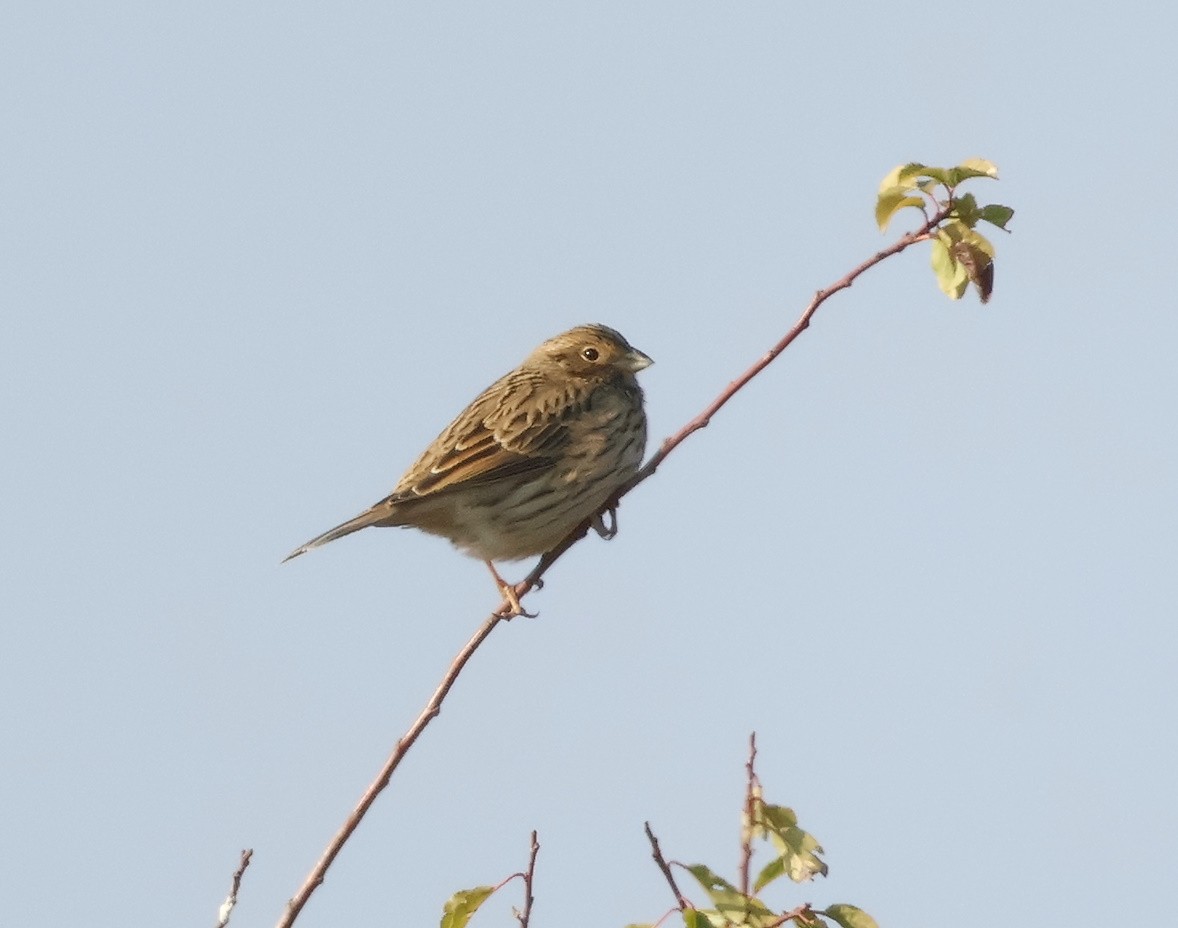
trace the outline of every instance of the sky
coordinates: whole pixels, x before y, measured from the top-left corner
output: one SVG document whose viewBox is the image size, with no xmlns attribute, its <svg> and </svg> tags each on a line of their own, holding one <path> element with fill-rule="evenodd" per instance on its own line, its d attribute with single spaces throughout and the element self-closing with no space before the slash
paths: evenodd
<svg viewBox="0 0 1178 928">
<path fill-rule="evenodd" d="M 610 324 L 657 362 L 643 374 L 653 450 L 788 330 L 812 294 L 891 241 L 872 221 L 877 184 L 895 164 L 991 158 L 1002 177 L 968 189 L 1018 211 L 999 249 L 993 301 L 945 299 L 920 247 L 887 262 L 824 306 L 805 335 L 622 504 L 616 540 L 586 539 L 525 603 L 541 615 L 497 627 L 297 922 L 300 926 L 435 925 L 454 890 L 498 881 L 526 865 L 529 832 L 540 832 L 533 927 L 652 923 L 674 904 L 642 834 L 649 819 L 668 856 L 734 876 L 747 737 L 756 730 L 767 799 L 792 807 L 825 848 L 830 877 L 769 894 L 772 905 L 855 903 L 886 928 L 988 927 L 996 911 L 1029 925 L 1096 924 L 1169 907 L 1178 850 L 1177 508 L 1173 186 L 1174 9 L 1003 0 L 931 13 L 868 3 L 84 3 L 16 1 L 0 15 L 0 910 L 11 925 L 212 925 L 242 848 L 254 848 L 233 926 L 272 924 L 460 648 L 498 600 L 484 568 L 433 536 L 373 528 L 281 565 L 291 548 L 377 501 L 467 401 L 550 336 L 583 321 Z M 475 926 L 512 926 L 515 885 L 487 903 Z"/>
</svg>

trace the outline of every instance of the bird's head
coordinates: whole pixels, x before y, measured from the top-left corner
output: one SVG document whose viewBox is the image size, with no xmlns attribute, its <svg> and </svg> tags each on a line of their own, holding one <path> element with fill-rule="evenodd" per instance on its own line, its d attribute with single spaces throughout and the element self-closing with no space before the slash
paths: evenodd
<svg viewBox="0 0 1178 928">
<path fill-rule="evenodd" d="M 588 324 L 575 327 L 543 343 L 528 360 L 541 366 L 556 365 L 570 375 L 589 378 L 608 378 L 622 374 L 631 376 L 651 365 L 653 360 L 644 353 L 630 345 L 620 333 L 604 325 Z"/>
</svg>

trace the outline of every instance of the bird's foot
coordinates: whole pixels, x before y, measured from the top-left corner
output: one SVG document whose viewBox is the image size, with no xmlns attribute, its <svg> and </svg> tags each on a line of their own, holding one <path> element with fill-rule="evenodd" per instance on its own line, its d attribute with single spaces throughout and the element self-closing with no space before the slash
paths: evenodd
<svg viewBox="0 0 1178 928">
<path fill-rule="evenodd" d="M 527 589 L 520 590 L 515 586 L 505 583 L 500 587 L 500 591 L 504 598 L 504 601 L 495 613 L 504 619 L 509 620 L 517 616 L 533 619 L 538 617 L 538 613 L 529 613 L 523 608 L 518 596 Z"/>
<path fill-rule="evenodd" d="M 528 618 L 537 618 L 539 613 L 530 613 L 523 609 L 519 597 L 527 593 L 533 587 L 525 581 L 514 585 L 503 580 L 491 562 L 487 561 L 487 565 L 493 576 L 501 594 L 504 598 L 503 602 L 494 614 L 504 619 L 509 620 L 517 616 Z"/>
<path fill-rule="evenodd" d="M 615 537 L 618 531 L 616 506 L 611 505 L 601 512 L 594 515 L 590 521 L 590 525 L 601 538 L 608 541 Z M 607 515 L 609 520 L 607 526 L 606 519 Z"/>
</svg>

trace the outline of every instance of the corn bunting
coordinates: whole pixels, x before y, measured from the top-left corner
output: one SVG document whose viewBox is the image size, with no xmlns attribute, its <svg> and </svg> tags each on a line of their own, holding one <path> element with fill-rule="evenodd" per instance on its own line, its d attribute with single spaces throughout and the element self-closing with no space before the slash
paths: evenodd
<svg viewBox="0 0 1178 928">
<path fill-rule="evenodd" d="M 582 522 L 596 518 L 613 494 L 639 470 L 647 436 L 642 394 L 634 375 L 653 361 L 610 328 L 596 324 L 578 326 L 543 343 L 516 368 L 484 391 L 441 433 L 399 481 L 391 494 L 364 512 L 298 547 L 285 560 L 370 525 L 412 527 L 447 538 L 459 549 L 486 562 L 514 614 L 523 614 L 514 587 L 502 580 L 492 562 L 541 555 L 552 549 Z"/>
</svg>

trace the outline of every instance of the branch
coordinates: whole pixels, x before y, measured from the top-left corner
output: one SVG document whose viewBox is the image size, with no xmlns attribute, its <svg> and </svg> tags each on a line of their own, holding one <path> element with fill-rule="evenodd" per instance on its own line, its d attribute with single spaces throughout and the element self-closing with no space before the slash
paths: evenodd
<svg viewBox="0 0 1178 928">
<path fill-rule="evenodd" d="M 378 775 L 365 792 L 357 805 L 328 845 L 296 894 L 289 900 L 284 913 L 277 924 L 277 928 L 289 928 L 293 923 L 312 894 L 324 881 L 327 871 L 346 842 L 355 830 L 377 797 L 389 783 L 392 775 L 408 751 L 433 718 L 440 714 L 442 704 L 463 668 L 498 623 L 505 620 L 502 616 L 493 614 L 488 618 L 456 656 L 431 698 L 417 719 L 398 743 Z"/>
<path fill-rule="evenodd" d="M 653 833 L 649 822 L 645 822 L 644 826 L 646 835 L 652 847 L 652 856 L 668 883 L 675 897 L 679 907 L 679 911 L 684 911 L 693 907 L 683 895 L 678 886 L 668 863 L 663 856 L 657 839 Z"/>
<path fill-rule="evenodd" d="M 243 877 L 252 857 L 252 848 L 241 851 L 240 863 L 238 869 L 234 872 L 229 893 L 219 909 L 218 918 L 215 928 L 226 928 L 236 905 L 238 894 Z"/>
<path fill-rule="evenodd" d="M 807 328 L 819 307 L 835 294 L 851 287 L 860 276 L 880 263 L 913 245 L 931 238 L 932 233 L 949 214 L 950 208 L 943 208 L 934 214 L 919 228 L 902 236 L 894 243 L 863 262 L 837 281 L 816 293 L 795 324 L 784 336 L 742 374 L 732 382 L 698 415 L 677 432 L 665 440 L 659 449 L 629 482 L 622 487 L 605 509 L 614 510 L 621 499 L 654 473 L 666 458 L 691 435 L 709 425 L 712 417 L 721 409 L 745 386 L 780 355 Z M 514 588 L 518 598 L 536 587 L 549 568 L 570 548 L 586 534 L 591 524 L 591 519 L 580 526 L 552 551 L 544 555 L 530 574 Z M 498 609 L 509 609 L 509 604 L 504 602 Z"/>
<path fill-rule="evenodd" d="M 289 901 L 276 928 L 290 928 L 312 894 L 324 881 L 327 871 L 376 798 L 386 786 L 407 752 L 433 718 L 439 715 L 442 703 L 461 671 L 477 649 L 501 621 L 509 620 L 514 614 L 512 605 L 505 600 L 496 609 L 454 659 L 437 689 L 418 718 L 398 743 L 382 769 L 330 843 L 296 894 Z M 942 209 L 929 218 L 920 228 L 903 236 L 890 246 L 876 253 L 833 284 L 817 292 L 798 320 L 786 335 L 721 392 L 703 412 L 666 440 L 634 477 L 615 494 L 603 511 L 614 511 L 622 498 L 654 473 L 666 458 L 689 436 L 707 426 L 712 418 L 738 392 L 783 352 L 809 325 L 818 308 L 835 293 L 848 288 L 864 273 L 888 258 L 919 242 L 929 239 L 932 231 L 948 216 L 948 209 Z M 544 555 L 526 578 L 514 587 L 518 598 L 542 585 L 542 578 L 555 562 L 593 527 L 602 532 L 600 515 L 581 524 L 555 548 Z M 655 858 L 683 907 L 687 906 L 658 847 L 657 841 L 647 824 L 647 833 L 655 850 Z"/>
<path fill-rule="evenodd" d="M 741 857 L 739 869 L 740 891 L 745 897 L 750 895 L 750 869 L 753 852 L 752 842 L 755 830 L 757 804 L 760 794 L 760 784 L 755 772 L 756 746 L 756 736 L 755 732 L 750 735 L 749 744 L 749 755 L 746 765 L 747 780 L 741 846 Z"/>
<path fill-rule="evenodd" d="M 528 866 L 524 874 L 525 894 L 525 903 L 522 913 L 516 913 L 516 917 L 519 922 L 521 928 L 529 928 L 531 913 L 534 902 L 533 886 L 536 860 L 540 848 L 537 833 L 534 829 L 531 835 L 530 855 Z"/>
</svg>

